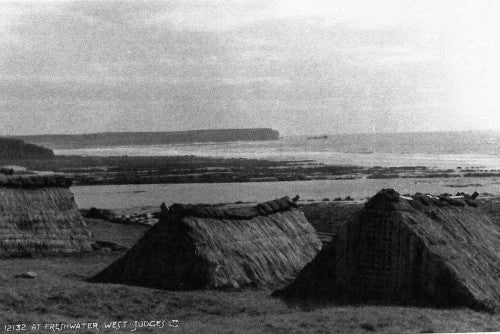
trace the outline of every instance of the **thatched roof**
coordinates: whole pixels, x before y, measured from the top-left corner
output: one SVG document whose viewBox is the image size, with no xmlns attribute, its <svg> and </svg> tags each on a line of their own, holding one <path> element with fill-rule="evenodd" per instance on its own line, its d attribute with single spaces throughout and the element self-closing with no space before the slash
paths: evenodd
<svg viewBox="0 0 500 334">
<path fill-rule="evenodd" d="M 292 297 L 330 296 L 339 299 L 350 297 L 358 300 L 373 299 L 412 302 L 416 301 L 442 305 L 461 305 L 493 311 L 500 306 L 500 232 L 491 219 L 476 202 L 466 198 L 439 197 L 421 194 L 407 198 L 391 190 L 383 190 L 366 203 L 357 220 L 346 227 L 345 231 L 336 236 L 335 244 L 324 249 L 303 271 L 295 282 L 276 294 Z"/>
<path fill-rule="evenodd" d="M 69 188 L 71 181 L 62 177 L 48 176 L 41 177 L 35 176 L 29 177 L 4 177 L 0 179 L 0 257 L 21 256 L 29 256 L 38 254 L 80 252 L 91 250 L 91 237 L 90 232 L 81 216 Z"/>
<path fill-rule="evenodd" d="M 250 286 L 259 287 L 279 287 L 291 281 L 297 274 L 317 253 L 321 248 L 321 244 L 314 230 L 305 217 L 288 198 L 263 203 L 253 207 L 216 207 L 183 205 L 175 204 L 163 213 L 159 223 L 152 227 L 125 256 L 89 280 L 96 282 L 109 282 L 178 290 L 212 288 L 234 288 Z"/>
</svg>

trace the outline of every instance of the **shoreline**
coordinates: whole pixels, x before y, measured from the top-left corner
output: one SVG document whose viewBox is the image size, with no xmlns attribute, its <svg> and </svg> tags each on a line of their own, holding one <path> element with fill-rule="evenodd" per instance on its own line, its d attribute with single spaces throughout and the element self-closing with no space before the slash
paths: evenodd
<svg viewBox="0 0 500 334">
<path fill-rule="evenodd" d="M 320 163 L 312 160 L 290 161 L 279 161 L 259 159 L 226 158 L 190 156 L 56 156 L 52 159 L 22 160 L 1 160 L 2 165 L 24 166 L 28 172 L 32 171 L 36 173 L 56 173 L 65 175 L 73 179 L 75 185 L 116 185 L 216 183 L 275 182 L 284 181 L 339 180 L 372 179 L 386 179 L 463 178 L 483 178 L 500 177 L 500 170 L 468 167 L 460 167 L 444 169 L 422 166 L 403 166 L 395 167 L 340 165 Z"/>
<path fill-rule="evenodd" d="M 493 178 L 451 179 L 447 178 L 415 179 L 401 179 L 365 179 L 343 180 L 325 180 L 266 182 L 220 183 L 166 184 L 152 184 L 72 186 L 71 189 L 80 208 L 98 207 L 110 209 L 152 206 L 158 206 L 165 201 L 167 206 L 175 203 L 194 204 L 200 203 L 209 204 L 244 202 L 260 202 L 288 196 L 292 198 L 297 195 L 306 202 L 333 201 L 339 198 L 344 199 L 349 196 L 355 200 L 363 200 L 374 195 L 382 189 L 392 188 L 402 194 L 420 193 L 441 194 L 445 193 L 454 194 L 461 192 L 472 193 L 476 191 L 485 197 L 500 196 L 499 188 L 500 178 Z"/>
</svg>

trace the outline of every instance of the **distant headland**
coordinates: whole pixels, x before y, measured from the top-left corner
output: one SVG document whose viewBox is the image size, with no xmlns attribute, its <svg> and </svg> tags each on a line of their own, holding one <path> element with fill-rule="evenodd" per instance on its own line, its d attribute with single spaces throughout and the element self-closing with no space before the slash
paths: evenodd
<svg viewBox="0 0 500 334">
<path fill-rule="evenodd" d="M 145 145 L 159 145 L 176 143 L 217 142 L 246 141 L 260 141 L 275 140 L 279 139 L 279 131 L 269 128 L 248 128 L 246 129 L 221 129 L 199 130 L 167 132 L 112 132 L 85 134 L 66 135 L 44 135 L 16 136 L 15 138 L 51 149 L 73 149 L 103 147 Z"/>
<path fill-rule="evenodd" d="M 16 159 L 20 160 L 31 159 L 52 159 L 54 156 L 54 152 L 48 148 L 42 147 L 32 144 L 26 143 L 23 141 L 18 139 L 6 138 L 0 137 L 0 159 L 7 159 L 11 160 Z"/>
</svg>

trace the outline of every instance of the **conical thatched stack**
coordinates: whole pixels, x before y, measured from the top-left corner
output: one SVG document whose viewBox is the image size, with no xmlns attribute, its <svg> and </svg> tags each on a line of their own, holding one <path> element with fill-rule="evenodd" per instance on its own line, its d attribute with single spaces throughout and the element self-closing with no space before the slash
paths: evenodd
<svg viewBox="0 0 500 334">
<path fill-rule="evenodd" d="M 277 291 L 275 295 L 297 298 L 324 298 L 355 301 L 377 300 L 404 303 L 428 303 L 445 306 L 459 305 L 491 311 L 498 310 L 500 303 L 500 231 L 477 203 L 467 199 L 458 199 L 420 195 L 410 198 L 402 197 L 393 190 L 383 190 L 366 203 L 355 222 L 346 225 L 344 230 L 337 234 L 333 244 L 326 248 L 302 271 L 297 279 L 285 289 Z"/>
<path fill-rule="evenodd" d="M 28 177 L 0 177 L 0 257 L 27 256 L 42 254 L 80 252 L 92 250 L 90 232 L 80 214 L 69 189 L 71 181 L 62 177 L 48 176 L 32 176 Z"/>
<path fill-rule="evenodd" d="M 312 260 L 321 248 L 321 243 L 312 227 L 293 202 L 286 197 L 279 200 L 263 203 L 254 207 L 215 207 L 183 205 L 173 205 L 168 211 L 164 211 L 160 222 L 149 230 L 125 256 L 91 279 L 94 282 L 109 282 L 178 290 L 212 288 L 235 288 L 248 286 L 261 287 L 278 287 L 290 282 L 307 263 Z"/>
</svg>

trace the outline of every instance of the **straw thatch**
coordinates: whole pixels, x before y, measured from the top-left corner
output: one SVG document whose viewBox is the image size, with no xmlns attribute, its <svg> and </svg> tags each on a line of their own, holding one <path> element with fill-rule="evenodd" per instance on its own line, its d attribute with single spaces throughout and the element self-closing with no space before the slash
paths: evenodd
<svg viewBox="0 0 500 334">
<path fill-rule="evenodd" d="M 212 288 L 267 287 L 275 288 L 290 282 L 307 263 L 312 260 L 321 248 L 321 243 L 316 234 L 314 229 L 292 201 L 286 198 L 250 207 L 220 207 L 181 205 L 177 204 L 162 212 L 160 222 L 150 229 L 126 255 L 89 280 L 96 282 L 112 282 L 166 289 L 181 290 Z"/>
<path fill-rule="evenodd" d="M 47 176 L 32 176 L 28 177 L 0 177 L 0 257 L 25 256 L 30 256 L 39 254 L 81 252 L 91 250 L 91 237 L 90 232 L 79 212 L 69 188 L 71 181 L 63 177 Z"/>
<path fill-rule="evenodd" d="M 459 305 L 491 311 L 498 310 L 500 303 L 500 231 L 476 202 L 466 198 L 462 199 L 421 195 L 405 198 L 392 190 L 384 190 L 369 200 L 354 222 L 345 226 L 336 236 L 332 245 L 324 248 L 291 285 L 275 294 L 288 297 L 309 298 L 327 297 L 338 300 L 373 300 L 408 303 L 427 303 L 446 306 Z"/>
</svg>

